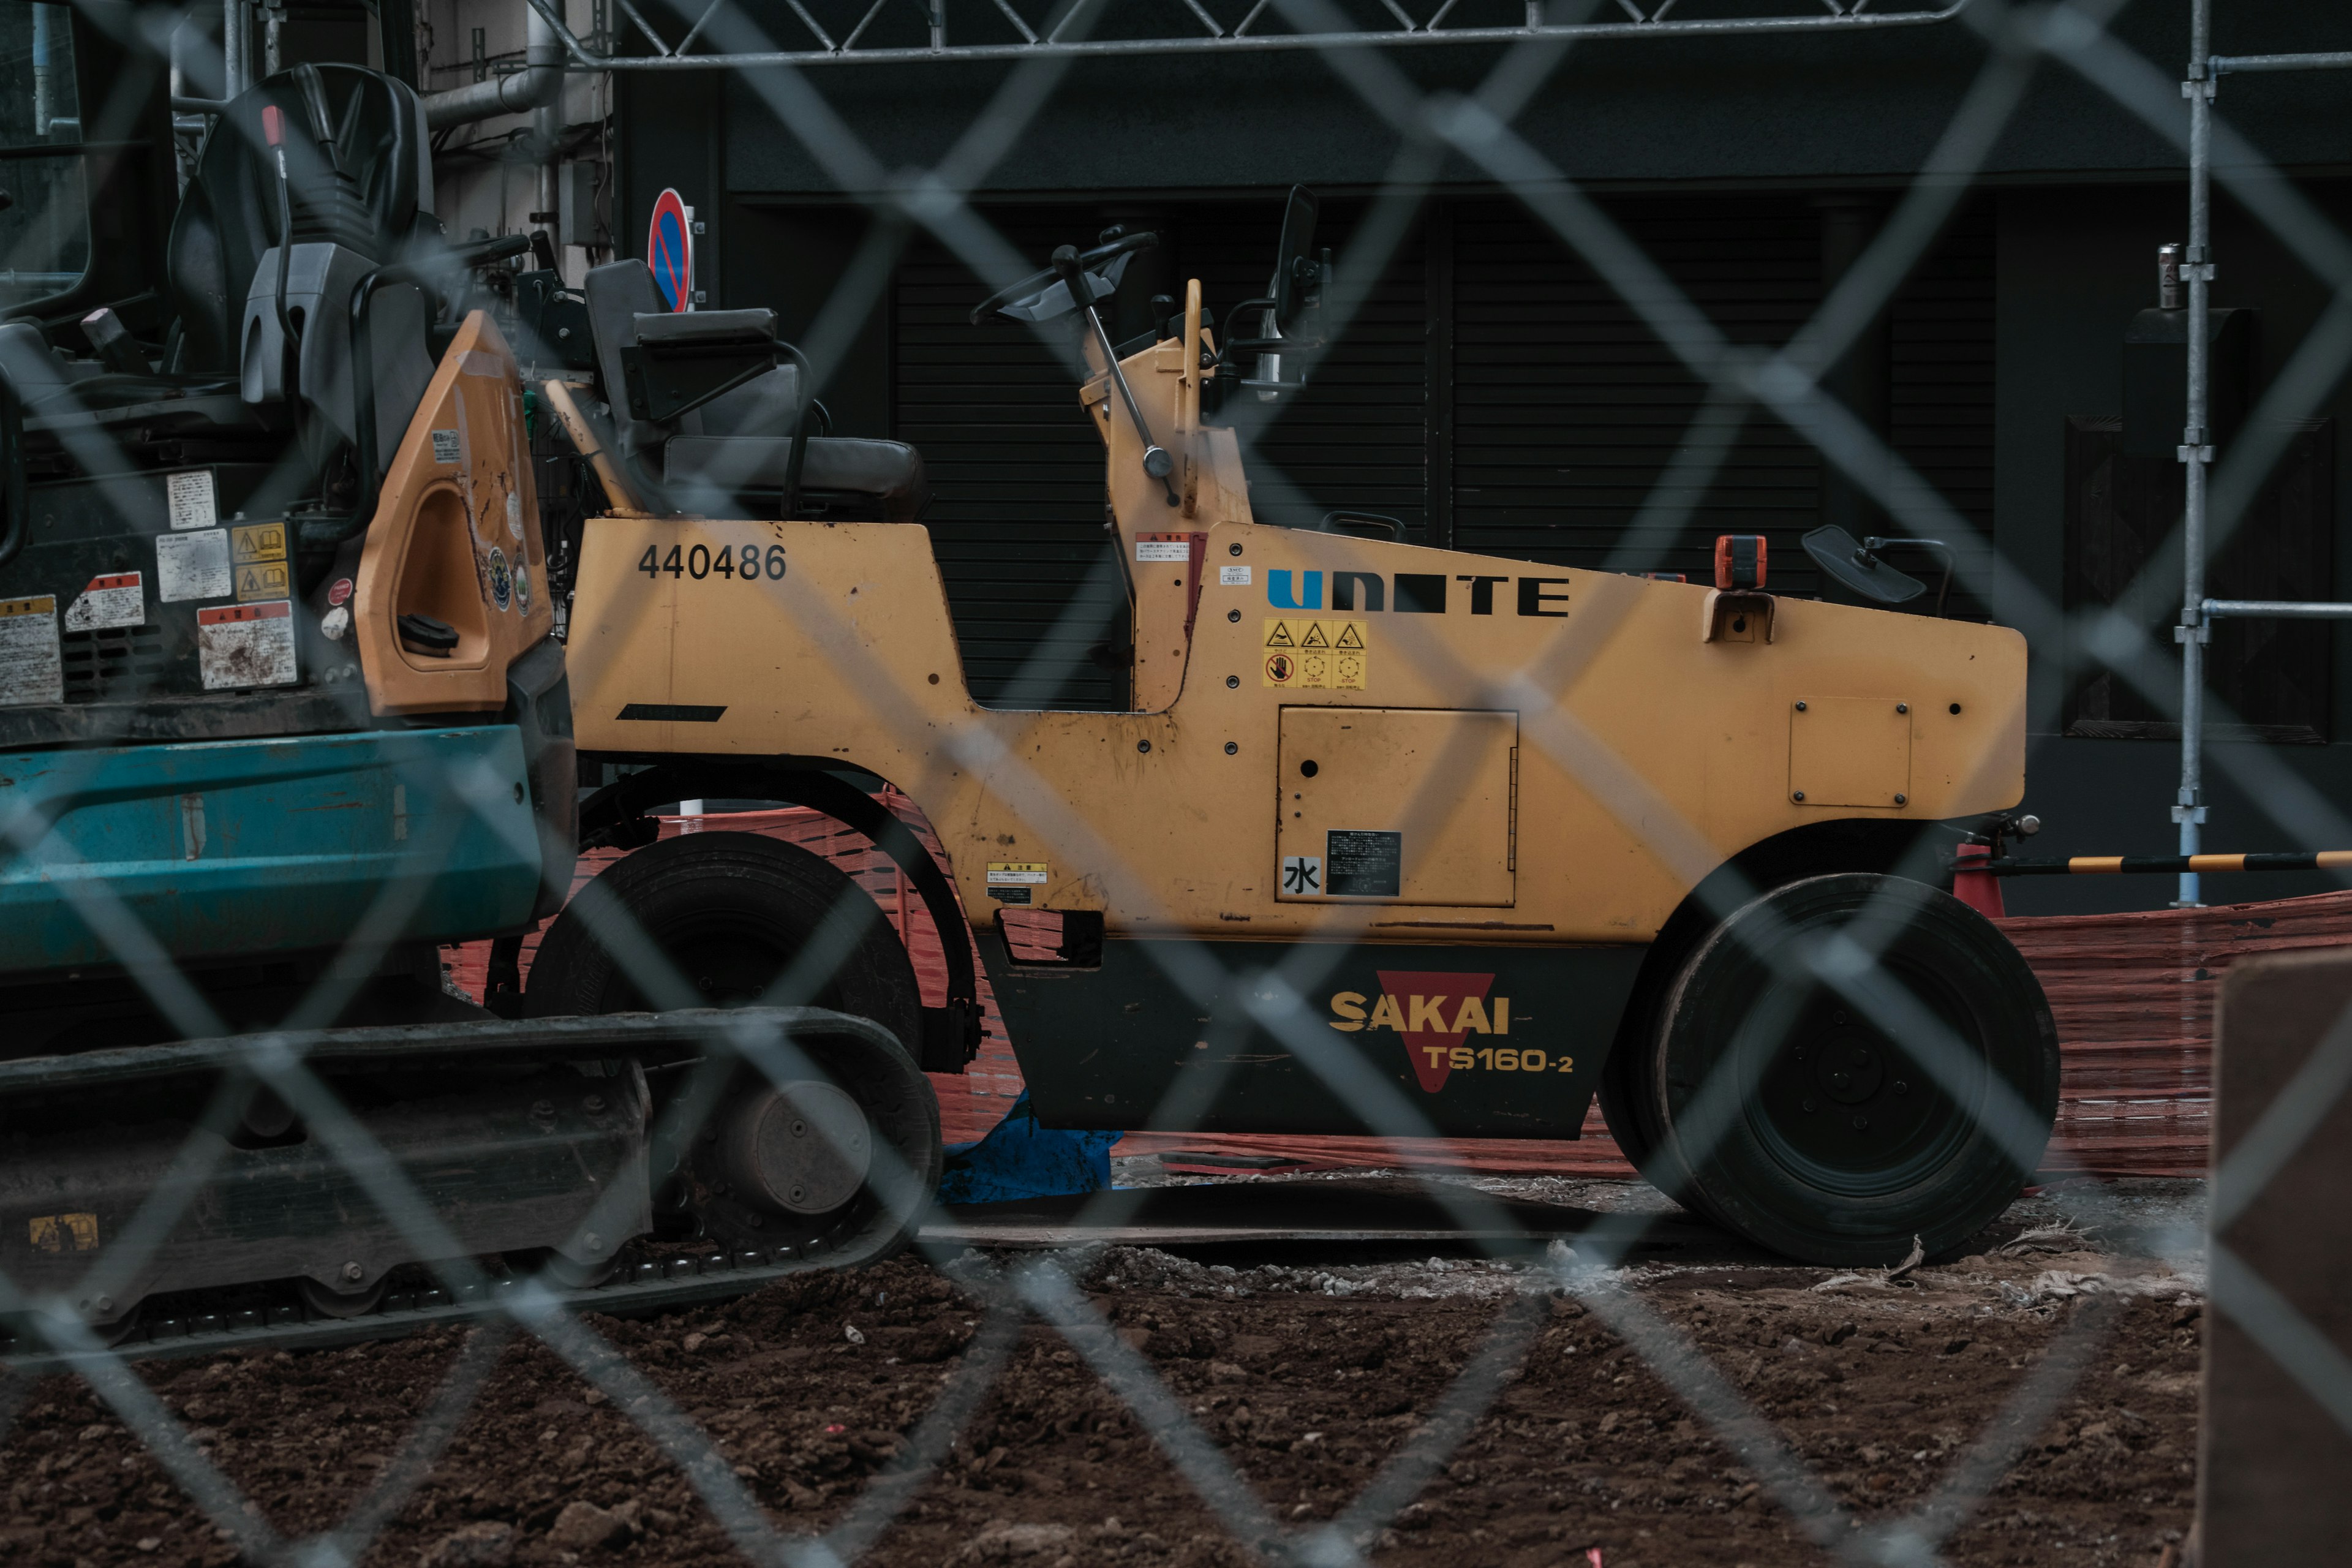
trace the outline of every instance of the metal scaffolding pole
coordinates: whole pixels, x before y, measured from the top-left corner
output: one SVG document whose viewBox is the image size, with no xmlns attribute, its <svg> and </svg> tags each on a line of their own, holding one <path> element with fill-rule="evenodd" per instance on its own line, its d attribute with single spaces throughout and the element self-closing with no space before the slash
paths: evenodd
<svg viewBox="0 0 2352 1568">
<path fill-rule="evenodd" d="M 2190 57 L 2182 90 L 2189 105 L 2189 237 L 2180 274 L 2188 288 L 2187 415 L 2178 459 L 2185 465 L 2184 583 L 2181 619 L 2174 634 L 2182 649 L 2181 767 L 2173 818 L 2178 825 L 2180 857 L 2198 855 L 2207 811 L 2202 798 L 2201 757 L 2204 727 L 2205 656 L 2213 620 L 2225 617 L 2352 619 L 2352 603 L 2211 600 L 2205 596 L 2208 537 L 2208 480 L 2215 449 L 2210 424 L 2210 289 L 2216 274 L 2210 248 L 2210 129 L 2219 78 L 2225 73 L 2352 68 L 2352 53 L 2328 52 L 2230 57 L 2210 54 L 2211 0 L 2191 0 L 2192 26 Z M 2176 907 L 2197 907 L 2200 901 L 2200 876 L 2192 870 L 2180 873 Z"/>
<path fill-rule="evenodd" d="M 2176 637 L 2182 648 L 2181 770 L 2173 818 L 2178 826 L 2179 856 L 2199 854 L 2205 815 L 2201 781 L 2204 657 L 2210 629 L 2204 618 L 2207 480 L 2213 450 L 2208 431 L 2210 285 L 2213 275 L 2210 226 L 2210 144 L 2212 82 L 2209 74 L 2210 0 L 2192 0 L 2191 56 L 2183 89 L 2190 107 L 2189 168 L 2189 238 L 2180 272 L 2188 289 L 2186 426 L 2177 455 L 2186 467 L 2183 605 Z M 2200 901 L 2200 877 L 2184 870 L 2179 879 L 2177 906 L 2195 908 Z"/>
</svg>

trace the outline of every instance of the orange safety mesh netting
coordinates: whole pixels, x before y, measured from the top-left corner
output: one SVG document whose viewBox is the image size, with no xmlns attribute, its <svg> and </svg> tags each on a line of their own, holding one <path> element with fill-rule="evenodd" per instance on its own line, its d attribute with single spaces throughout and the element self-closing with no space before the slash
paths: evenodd
<svg viewBox="0 0 2352 1568">
<path fill-rule="evenodd" d="M 2210 1128 L 2213 1008 L 2220 978 L 2234 962 L 2261 952 L 2352 943 L 2352 891 L 2261 903 L 2093 916 L 2009 918 L 1999 922 L 2041 977 L 2058 1024 L 2063 1059 L 2058 1127 L 2043 1167 L 2046 1175 L 2202 1175 Z M 1130 1133 L 1117 1146 L 1118 1154 L 1194 1152 L 1328 1167 L 1381 1165 L 1496 1173 L 1623 1176 L 1633 1173 L 1594 1107 L 1579 1140 L 1389 1140 L 1369 1137 Z M 782 839 L 823 856 L 866 889 L 909 945 L 927 1005 L 945 1001 L 946 973 L 938 932 L 894 865 L 861 835 L 812 810 L 784 809 L 661 819 L 662 837 L 695 831 L 751 831 Z M 1022 1092 L 1023 1081 L 984 973 L 980 980 L 987 1028 L 980 1054 L 963 1076 L 934 1075 L 947 1142 L 980 1138 Z M 447 950 L 453 980 L 477 998 L 482 992 L 489 943 L 473 942 Z M 936 856 L 940 847 L 927 822 L 905 796 L 886 789 L 879 796 Z M 581 857 L 573 890 L 618 858 L 621 852 L 597 849 Z M 521 962 L 526 976 L 538 938 L 526 938 Z"/>
</svg>

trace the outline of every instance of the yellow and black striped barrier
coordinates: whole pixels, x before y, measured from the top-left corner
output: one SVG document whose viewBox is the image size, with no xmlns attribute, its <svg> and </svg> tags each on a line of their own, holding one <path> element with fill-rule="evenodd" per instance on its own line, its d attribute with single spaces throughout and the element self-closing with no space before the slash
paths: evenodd
<svg viewBox="0 0 2352 1568">
<path fill-rule="evenodd" d="M 2200 874 L 2352 869 L 2352 850 L 2132 857 L 2085 857 L 2031 858 L 2009 857 L 1979 860 L 1961 868 L 1998 876 L 2158 874 Z"/>
</svg>

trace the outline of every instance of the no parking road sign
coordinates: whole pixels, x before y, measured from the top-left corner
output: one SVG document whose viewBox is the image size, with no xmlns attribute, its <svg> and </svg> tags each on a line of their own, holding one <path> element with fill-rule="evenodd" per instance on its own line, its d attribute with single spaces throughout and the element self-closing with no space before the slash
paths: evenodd
<svg viewBox="0 0 2352 1568">
<path fill-rule="evenodd" d="M 647 262 L 667 308 L 673 311 L 692 310 L 694 281 L 694 252 L 691 211 L 673 187 L 661 192 L 653 207 L 646 248 Z"/>
</svg>

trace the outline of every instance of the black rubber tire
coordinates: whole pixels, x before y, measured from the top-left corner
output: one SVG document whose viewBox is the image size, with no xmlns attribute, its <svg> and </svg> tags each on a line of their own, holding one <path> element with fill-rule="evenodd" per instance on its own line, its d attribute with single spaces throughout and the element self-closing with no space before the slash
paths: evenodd
<svg viewBox="0 0 2352 1568">
<path fill-rule="evenodd" d="M 1853 873 L 1804 879 L 1767 891 L 1709 931 L 1684 960 L 1665 997 L 1643 1068 L 1647 1118 L 1660 1130 L 1654 1162 L 1685 1202 L 1746 1238 L 1795 1259 L 1835 1268 L 1895 1264 L 1918 1242 L 1932 1258 L 1974 1235 L 2011 1204 L 2044 1150 L 2058 1104 L 2059 1055 L 2055 1026 L 2037 979 L 2010 941 L 1984 917 L 1945 893 L 1906 879 Z M 1923 1032 L 1900 1044 L 1816 978 L 1798 953 L 1839 931 L 1880 960 L 1878 973 L 1943 1025 L 1962 1050 L 1941 1079 L 1922 1066 Z M 1736 1103 L 1700 1091 L 1727 1073 Z M 2003 1106 L 2023 1114 L 1998 1129 L 1994 1118 Z"/>
<path fill-rule="evenodd" d="M 532 963 L 524 994 L 528 1016 L 644 1011 L 652 1006 L 609 948 L 646 941 L 674 962 L 694 994 L 679 999 L 693 1006 L 765 1005 L 822 1007 L 872 1021 L 900 1042 L 896 1049 L 845 1036 L 801 1043 L 827 1076 L 860 1102 L 880 1140 L 895 1150 L 897 1177 L 877 1178 L 837 1211 L 811 1218 L 751 1217 L 718 1190 L 694 1159 L 678 1176 L 710 1237 L 731 1246 L 793 1246 L 805 1256 L 830 1255 L 846 1266 L 877 1261 L 907 1245 L 941 1177 L 944 1159 L 937 1094 L 919 1067 L 921 993 L 908 952 L 872 899 L 843 873 L 814 854 L 756 834 L 704 832 L 656 842 L 628 855 L 592 881 L 551 924 Z M 818 943 L 835 954 L 814 987 L 779 994 L 772 985 L 796 957 Z M 730 1082 L 719 1103 L 730 1102 L 740 1085 Z M 746 1068 L 740 1088 L 756 1082 Z"/>
<path fill-rule="evenodd" d="M 589 883 L 549 927 L 528 976 L 525 1002 L 529 1016 L 581 1016 L 655 1009 L 662 999 L 696 1006 L 768 1005 L 821 1006 L 878 1022 L 919 1058 L 921 1018 L 919 988 L 907 951 L 870 897 L 837 868 L 806 850 L 751 833 L 702 832 L 656 842 L 625 857 Z M 647 998 L 610 949 L 646 941 L 675 964 L 694 994 L 690 998 Z M 770 986 L 794 959 L 818 942 L 838 953 L 812 989 L 772 995 Z"/>
<path fill-rule="evenodd" d="M 1710 922 L 1697 906 L 1688 903 L 1670 917 L 1643 961 L 1630 1000 L 1599 1077 L 1596 1097 L 1613 1141 L 1627 1161 L 1670 1197 L 1687 1202 L 1687 1194 L 1675 1190 L 1674 1173 L 1654 1158 L 1664 1130 L 1657 1119 L 1649 1088 L 1653 1050 L 1664 1008 L 1678 972 L 1692 949 L 1706 936 Z"/>
</svg>

